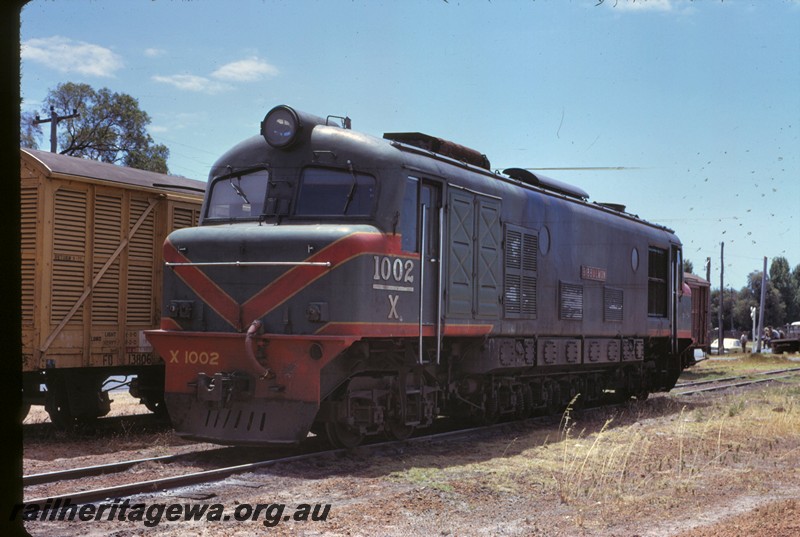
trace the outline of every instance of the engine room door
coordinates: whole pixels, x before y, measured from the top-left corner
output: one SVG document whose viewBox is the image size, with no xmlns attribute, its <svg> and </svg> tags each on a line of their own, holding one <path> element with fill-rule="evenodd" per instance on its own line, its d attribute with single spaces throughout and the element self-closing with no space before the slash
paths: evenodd
<svg viewBox="0 0 800 537">
<path fill-rule="evenodd" d="M 448 196 L 447 219 L 447 271 L 445 285 L 446 306 L 445 311 L 448 318 L 466 318 L 495 319 L 499 317 L 502 276 L 501 257 L 501 245 L 500 198 L 465 190 L 456 190 L 451 188 Z"/>
</svg>

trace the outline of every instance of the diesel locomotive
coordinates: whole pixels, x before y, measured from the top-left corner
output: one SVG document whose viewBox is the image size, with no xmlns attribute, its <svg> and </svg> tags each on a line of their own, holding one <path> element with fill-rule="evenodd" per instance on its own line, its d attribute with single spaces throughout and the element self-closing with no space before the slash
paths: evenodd
<svg viewBox="0 0 800 537">
<path fill-rule="evenodd" d="M 444 415 L 487 422 L 558 411 L 569 403 L 597 404 L 671 390 L 682 370 L 694 363 L 691 297 L 691 288 L 684 282 L 681 242 L 671 229 L 644 221 L 618 205 L 591 202 L 585 190 L 521 168 L 492 171 L 486 155 L 461 145 L 422 133 L 389 133 L 380 138 L 352 131 L 349 118 L 314 116 L 283 105 L 273 108 L 262 120 L 260 134 L 245 140 L 220 157 L 211 169 L 198 227 L 176 230 L 165 239 L 162 326 L 146 335 L 166 364 L 165 401 L 176 432 L 185 437 L 225 444 L 298 443 L 314 432 L 338 446 L 356 446 L 365 436 L 383 434 L 402 439 Z"/>
</svg>

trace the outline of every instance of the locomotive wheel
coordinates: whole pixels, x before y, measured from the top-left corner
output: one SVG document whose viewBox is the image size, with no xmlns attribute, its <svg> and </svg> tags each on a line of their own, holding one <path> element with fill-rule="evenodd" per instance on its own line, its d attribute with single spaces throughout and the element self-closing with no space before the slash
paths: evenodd
<svg viewBox="0 0 800 537">
<path fill-rule="evenodd" d="M 498 422 L 499 416 L 499 402 L 496 395 L 492 393 L 488 394 L 485 402 L 485 406 L 481 421 L 484 425 L 492 425 Z"/>
<path fill-rule="evenodd" d="M 405 440 L 411 436 L 415 429 L 415 425 L 407 425 L 397 420 L 390 420 L 386 422 L 385 429 L 386 432 L 389 437 L 395 440 Z"/>
<path fill-rule="evenodd" d="M 334 447 L 339 448 L 351 449 L 359 445 L 363 440 L 364 435 L 358 431 L 350 428 L 337 421 L 330 421 L 325 423 L 325 430 L 328 440 Z"/>
<path fill-rule="evenodd" d="M 531 416 L 533 408 L 533 393 L 529 384 L 523 384 L 519 390 L 518 397 L 520 401 L 516 408 L 516 414 L 517 419 L 525 419 Z"/>
<path fill-rule="evenodd" d="M 571 405 L 573 410 L 582 410 L 586 405 L 585 388 L 583 379 L 577 377 L 570 380 L 570 391 Z"/>
<path fill-rule="evenodd" d="M 547 397 L 545 411 L 547 415 L 553 415 L 561 412 L 564 407 L 561 401 L 561 392 L 560 387 L 557 382 L 549 381 L 547 384 Z"/>
</svg>

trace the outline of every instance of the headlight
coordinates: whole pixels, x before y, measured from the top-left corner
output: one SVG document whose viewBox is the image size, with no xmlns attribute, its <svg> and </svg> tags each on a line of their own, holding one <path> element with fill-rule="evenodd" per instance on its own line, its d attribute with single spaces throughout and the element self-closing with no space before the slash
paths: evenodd
<svg viewBox="0 0 800 537">
<path fill-rule="evenodd" d="M 278 148 L 286 148 L 296 141 L 301 125 L 298 114 L 291 108 L 284 105 L 280 105 L 268 112 L 261 124 L 261 133 L 269 145 Z"/>
</svg>

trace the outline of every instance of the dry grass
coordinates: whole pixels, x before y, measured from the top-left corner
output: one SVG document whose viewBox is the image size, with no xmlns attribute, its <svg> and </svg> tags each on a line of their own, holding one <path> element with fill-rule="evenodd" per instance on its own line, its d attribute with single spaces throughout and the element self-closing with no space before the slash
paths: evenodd
<svg viewBox="0 0 800 537">
<path fill-rule="evenodd" d="M 634 520 L 643 516 L 664 516 L 665 511 L 683 514 L 725 494 L 769 494 L 783 486 L 800 487 L 800 387 L 796 384 L 778 382 L 752 390 L 697 399 L 660 396 L 619 409 L 599 409 L 576 414 L 568 407 L 557 427 L 540 428 L 509 439 L 478 442 L 471 454 L 455 458 L 433 454 L 416 458 L 408 468 L 393 473 L 390 478 L 451 493 L 451 497 L 469 502 L 492 496 L 510 499 L 532 496 L 561 505 L 581 531 L 615 526 L 622 520 Z M 703 367 L 721 376 L 754 368 L 764 370 L 780 368 L 785 361 L 772 359 L 761 363 L 749 357 L 736 363 L 710 362 Z"/>
<path fill-rule="evenodd" d="M 713 356 L 684 371 L 681 377 L 681 381 L 691 381 L 701 379 L 713 379 L 723 377 L 739 375 L 747 375 L 762 372 L 796 367 L 800 367 L 800 362 L 791 360 L 787 355 L 757 354 L 730 354 L 720 358 Z M 798 355 L 792 355 L 795 359 Z"/>
</svg>

